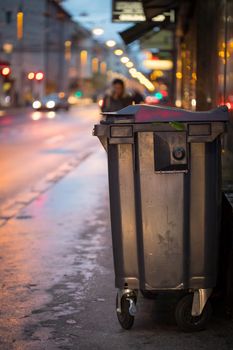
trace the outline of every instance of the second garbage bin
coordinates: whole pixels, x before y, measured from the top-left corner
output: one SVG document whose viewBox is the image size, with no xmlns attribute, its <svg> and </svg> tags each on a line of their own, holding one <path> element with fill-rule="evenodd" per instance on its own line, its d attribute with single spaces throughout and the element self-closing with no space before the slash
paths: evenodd
<svg viewBox="0 0 233 350">
<path fill-rule="evenodd" d="M 118 290 L 116 304 L 118 319 L 123 328 L 128 329 L 132 327 L 136 310 L 137 295 L 139 290 L 145 293 L 168 291 L 182 291 L 182 297 L 176 307 L 176 321 L 180 328 L 187 331 L 201 330 L 210 316 L 210 306 L 208 300 L 216 284 L 218 259 L 218 241 L 221 206 L 221 146 L 220 135 L 224 132 L 225 124 L 228 119 L 227 107 L 223 107 L 207 112 L 193 112 L 180 109 L 134 105 L 115 113 L 106 113 L 101 123 L 94 128 L 94 135 L 98 136 L 108 154 L 109 185 L 113 249 L 115 273 L 115 283 Z"/>
</svg>

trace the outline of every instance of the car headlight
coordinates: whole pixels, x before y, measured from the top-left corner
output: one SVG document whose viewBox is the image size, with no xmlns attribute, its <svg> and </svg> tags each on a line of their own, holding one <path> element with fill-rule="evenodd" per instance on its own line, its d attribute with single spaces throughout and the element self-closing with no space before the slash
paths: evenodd
<svg viewBox="0 0 233 350">
<path fill-rule="evenodd" d="M 33 102 L 32 106 L 34 109 L 38 109 L 41 108 L 41 102 L 37 100 Z"/>
<path fill-rule="evenodd" d="M 98 104 L 100 108 L 103 107 L 103 99 L 100 99 L 98 102 Z"/>
<path fill-rule="evenodd" d="M 54 108 L 55 106 L 55 101 L 51 100 L 50 100 L 46 103 L 46 107 L 50 109 Z"/>
</svg>

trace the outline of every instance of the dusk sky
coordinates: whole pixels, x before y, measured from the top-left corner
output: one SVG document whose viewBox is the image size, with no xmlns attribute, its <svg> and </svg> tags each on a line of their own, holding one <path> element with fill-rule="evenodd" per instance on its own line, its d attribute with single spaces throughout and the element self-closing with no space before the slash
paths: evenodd
<svg viewBox="0 0 233 350">
<path fill-rule="evenodd" d="M 111 6 L 112 0 L 94 0 L 90 1 L 86 0 L 65 0 L 63 3 L 64 8 L 72 15 L 74 20 L 76 20 L 80 23 L 91 29 L 97 27 L 101 27 L 105 30 L 105 34 L 102 38 L 105 40 L 109 39 L 113 39 L 117 41 L 121 41 L 120 36 L 116 33 L 130 26 L 130 24 L 117 24 L 111 22 Z"/>
</svg>

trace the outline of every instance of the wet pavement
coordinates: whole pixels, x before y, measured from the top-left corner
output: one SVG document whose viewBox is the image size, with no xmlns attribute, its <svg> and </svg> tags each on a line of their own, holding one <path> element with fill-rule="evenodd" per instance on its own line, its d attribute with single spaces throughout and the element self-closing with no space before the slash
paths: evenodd
<svg viewBox="0 0 233 350">
<path fill-rule="evenodd" d="M 39 326 L 38 321 L 45 322 L 50 319 L 52 323 L 59 322 L 60 317 L 68 317 L 67 322 L 73 317 L 73 313 L 77 313 L 89 282 L 93 276 L 96 268 L 96 259 L 100 251 L 104 250 L 102 234 L 106 227 L 106 212 L 103 219 L 103 207 L 99 206 L 100 199 L 106 208 L 106 181 L 102 181 L 106 178 L 104 162 L 104 155 L 102 150 L 102 162 L 97 155 L 91 156 L 50 191 L 43 194 L 29 206 L 24 208 L 15 219 L 10 220 L 0 231 L 1 257 L 0 275 L 1 281 L 1 323 L 0 332 L 2 340 L 1 349 L 12 344 L 13 348 L 38 349 L 51 348 L 50 342 L 46 342 L 50 327 Z M 38 343 L 36 334 L 40 332 L 42 338 Z M 40 317 L 42 311 L 45 306 L 43 318 Z M 94 171 L 94 177 L 90 171 L 91 167 Z M 73 299 L 69 306 L 68 299 Z"/>
<path fill-rule="evenodd" d="M 61 110 L 57 112 L 40 112 L 27 109 L 23 115 L 24 110 L 20 110 L 18 115 L 9 112 L 0 118 L 0 149 L 1 169 L 0 198 L 1 202 L 7 205 L 6 201 L 10 201 L 14 199 L 16 195 L 20 195 L 24 192 L 31 188 L 34 192 L 37 191 L 38 183 L 46 178 L 51 178 L 52 174 L 56 175 L 58 166 L 66 166 L 77 159 L 85 156 L 88 152 L 92 144 L 91 135 L 92 126 L 94 121 L 99 119 L 99 114 L 98 109 L 93 105 L 86 107 L 74 107 L 68 112 Z"/>
<path fill-rule="evenodd" d="M 34 112 L 32 109 L 20 110 L 17 116 L 12 111 L 5 112 L 4 116 L 0 118 L 0 152 L 1 166 L 0 199 L 1 204 L 0 211 L 0 226 L 5 224 L 5 222 L 11 218 L 16 216 L 21 209 L 39 196 L 77 166 L 88 156 L 93 152 L 93 138 L 91 135 L 94 122 L 99 120 L 99 109 L 94 105 L 90 105 L 86 107 L 81 106 L 77 107 L 72 107 L 68 113 L 61 110 L 57 112 Z"/>
<path fill-rule="evenodd" d="M 89 145 L 87 154 L 63 172 L 57 170 L 57 177 L 52 178 L 50 186 L 37 194 L 36 198 L 24 202 L 12 218 L 8 219 L 0 229 L 0 289 L 0 350 L 45 350 L 63 349 L 84 350 L 128 349 L 191 350 L 201 349 L 208 350 L 231 350 L 233 342 L 233 323 L 215 314 L 206 331 L 193 334 L 185 334 L 178 331 L 174 319 L 175 300 L 160 297 L 155 300 L 146 300 L 139 296 L 138 309 L 133 330 L 125 331 L 120 328 L 115 313 L 115 300 L 116 292 L 114 286 L 108 202 L 106 155 L 98 141 L 87 134 Z"/>
</svg>

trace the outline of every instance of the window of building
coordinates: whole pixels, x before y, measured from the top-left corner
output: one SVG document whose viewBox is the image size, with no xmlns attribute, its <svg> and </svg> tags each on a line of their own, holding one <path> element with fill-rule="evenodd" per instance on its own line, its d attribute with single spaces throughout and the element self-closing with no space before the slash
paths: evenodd
<svg viewBox="0 0 233 350">
<path fill-rule="evenodd" d="M 6 23 L 9 24 L 12 22 L 12 11 L 6 11 L 5 16 Z"/>
<path fill-rule="evenodd" d="M 230 110 L 233 110 L 233 3 L 230 1 L 228 1 L 227 6 L 227 11 L 226 15 L 227 19 L 227 35 L 226 50 L 225 54 L 226 58 L 226 87 L 225 91 L 226 95 L 226 102 Z"/>
</svg>

